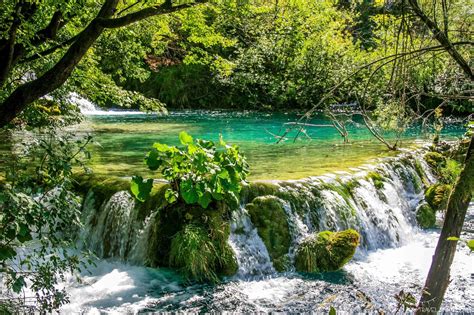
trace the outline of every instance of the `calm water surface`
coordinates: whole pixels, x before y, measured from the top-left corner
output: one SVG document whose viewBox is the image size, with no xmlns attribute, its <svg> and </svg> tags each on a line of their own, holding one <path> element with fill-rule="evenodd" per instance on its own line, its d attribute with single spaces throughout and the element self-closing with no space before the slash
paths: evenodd
<svg viewBox="0 0 474 315">
<path fill-rule="evenodd" d="M 191 110 L 174 112 L 164 116 L 137 113 L 92 115 L 87 117 L 85 122 L 79 128 L 84 132 L 90 132 L 94 137 L 95 143 L 91 148 L 93 155 L 91 163 L 96 174 L 120 176 L 130 176 L 134 174 L 150 174 L 143 162 L 143 158 L 155 141 L 173 145 L 179 144 L 178 133 L 185 130 L 196 138 L 215 140 L 222 134 L 226 142 L 239 145 L 247 157 L 251 167 L 251 179 L 297 179 L 355 167 L 374 159 L 395 154 L 387 150 L 385 146 L 376 141 L 363 125 L 356 123 L 349 126 L 351 144 L 343 145 L 342 139 L 335 129 L 330 127 L 308 127 L 306 131 L 308 136 L 302 136 L 294 142 L 295 132 L 289 133 L 284 143 L 276 144 L 276 135 L 281 135 L 286 128 L 285 123 L 296 121 L 297 114 L 274 113 L 213 111 L 202 111 Z M 406 133 L 402 147 L 412 147 L 425 139 L 418 128 L 412 128 Z M 446 126 L 443 132 L 445 136 L 451 138 L 461 135 L 464 131 L 462 124 L 452 124 Z M 311 120 L 312 124 L 330 125 L 330 121 L 321 117 Z"/>
</svg>

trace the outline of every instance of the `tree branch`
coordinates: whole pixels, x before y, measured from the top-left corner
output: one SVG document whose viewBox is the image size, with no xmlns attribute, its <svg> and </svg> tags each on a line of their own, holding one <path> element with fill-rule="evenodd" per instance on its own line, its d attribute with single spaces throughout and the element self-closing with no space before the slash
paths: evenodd
<svg viewBox="0 0 474 315">
<path fill-rule="evenodd" d="M 207 0 L 197 0 L 197 2 L 173 6 L 168 1 L 160 5 L 146 8 L 130 14 L 117 18 L 101 18 L 97 19 L 98 24 L 105 28 L 117 28 L 125 26 L 139 21 L 152 16 L 160 15 L 164 14 L 171 13 L 184 9 L 195 6 L 195 5 L 207 2 Z"/>
<path fill-rule="evenodd" d="M 447 37 L 445 33 L 439 28 L 437 24 L 426 15 L 420 7 L 417 0 L 407 0 L 416 16 L 420 19 L 431 32 L 438 42 L 442 45 L 455 61 L 459 65 L 466 75 L 471 81 L 474 81 L 474 74 L 472 70 L 467 62 L 461 54 L 455 49 L 453 45 Z"/>
</svg>

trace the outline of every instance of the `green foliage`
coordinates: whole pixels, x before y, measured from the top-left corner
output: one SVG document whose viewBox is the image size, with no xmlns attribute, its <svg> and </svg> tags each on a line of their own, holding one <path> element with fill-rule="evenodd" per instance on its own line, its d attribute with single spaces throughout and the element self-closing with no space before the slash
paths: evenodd
<svg viewBox="0 0 474 315">
<path fill-rule="evenodd" d="M 438 170 L 440 177 L 441 182 L 448 184 L 454 184 L 457 179 L 462 171 L 462 164 L 452 159 L 446 159 L 446 162 L 444 166 Z"/>
<path fill-rule="evenodd" d="M 273 265 L 276 270 L 281 272 L 287 270 L 288 266 L 287 257 L 291 241 L 291 236 L 286 214 L 280 199 L 274 196 L 261 196 L 253 199 L 252 202 L 245 206 L 250 215 L 252 222 L 257 229 L 259 235 L 262 239 L 268 251 L 273 263 Z"/>
<path fill-rule="evenodd" d="M 295 259 L 295 266 L 297 271 L 314 273 L 319 272 L 336 271 L 346 264 L 354 255 L 360 239 L 359 233 L 351 229 L 339 232 L 324 231 L 308 237 L 300 243 L 297 249 Z"/>
<path fill-rule="evenodd" d="M 403 309 L 403 313 L 404 313 L 409 309 L 415 309 L 417 305 L 417 301 L 414 295 L 409 292 L 404 292 L 406 291 L 402 290 L 397 294 L 396 293 L 395 298 L 397 302 L 397 310 L 394 312 L 397 313 L 402 307 Z"/>
<path fill-rule="evenodd" d="M 149 179 L 145 181 L 143 179 L 141 176 L 133 176 L 131 182 L 130 189 L 133 195 L 140 201 L 145 201 L 148 196 L 149 196 L 152 189 L 153 183 L 153 179 Z M 171 199 L 171 196 L 166 195 L 166 199 L 169 200 Z"/>
<path fill-rule="evenodd" d="M 437 152 L 429 152 L 424 155 L 424 158 L 429 165 L 435 169 L 441 168 L 445 166 L 446 162 L 446 158 L 441 154 Z"/>
<path fill-rule="evenodd" d="M 213 142 L 199 139 L 194 140 L 190 135 L 183 131 L 179 136 L 183 149 L 177 147 L 159 143 L 155 143 L 152 150 L 147 154 L 145 161 L 149 168 L 154 171 L 159 170 L 165 179 L 169 181 L 171 186 L 166 194 L 168 202 L 172 203 L 181 200 L 188 204 L 198 204 L 203 208 L 207 208 L 212 201 L 221 201 L 234 207 L 238 205 L 241 186 L 248 174 L 248 165 L 244 156 L 240 152 L 237 146 L 227 145 L 221 138 L 217 145 Z M 144 200 L 149 193 L 150 179 L 144 183 L 141 178 L 135 177 L 132 183 L 132 193 L 140 200 Z"/>
<path fill-rule="evenodd" d="M 419 226 L 425 229 L 434 227 L 436 222 L 436 216 L 435 212 L 431 207 L 429 204 L 422 204 L 417 210 L 416 215 L 416 219 Z"/>
<path fill-rule="evenodd" d="M 430 205 L 432 209 L 437 210 L 445 210 L 447 205 L 448 199 L 452 189 L 452 185 L 438 183 L 433 185 L 429 186 L 425 192 L 425 201 Z"/>
<path fill-rule="evenodd" d="M 9 164 L 6 170 L 5 181 L 0 189 L 0 273 L 6 285 L 5 293 L 11 300 L 10 308 L 21 308 L 33 301 L 37 311 L 50 312 L 69 302 L 65 290 L 57 287 L 58 281 L 63 280 L 66 272 L 78 270 L 87 264 L 73 250 L 75 246 L 75 232 L 80 226 L 80 199 L 71 192 L 72 183 L 71 178 L 73 165 L 82 165 L 82 158 L 89 156 L 84 149 L 90 138 L 80 139 L 56 129 L 37 134 L 39 141 L 22 142 L 22 149 L 11 153 Z M 24 290 L 28 289 L 35 296 L 28 296 Z"/>
<path fill-rule="evenodd" d="M 187 278 L 201 282 L 219 282 L 218 271 L 228 275 L 235 273 L 237 269 L 237 265 L 235 257 L 232 250 L 227 243 L 223 244 L 219 242 L 219 238 L 212 238 L 210 233 L 200 225 L 188 224 L 180 231 L 173 236 L 169 258 L 169 262 L 170 266 L 179 268 Z"/>
<path fill-rule="evenodd" d="M 470 250 L 472 252 L 474 252 L 474 241 L 473 239 L 469 240 L 465 240 L 458 237 L 452 236 L 447 238 L 448 241 L 463 241 L 467 246 Z"/>
<path fill-rule="evenodd" d="M 218 281 L 218 278 L 214 271 L 213 265 L 215 265 L 217 257 L 217 253 L 213 243 L 210 239 L 206 230 L 200 227 L 192 225 L 188 225 L 174 236 L 171 244 L 170 259 L 170 265 L 175 267 L 182 268 L 183 273 L 189 277 L 201 281 Z"/>
</svg>

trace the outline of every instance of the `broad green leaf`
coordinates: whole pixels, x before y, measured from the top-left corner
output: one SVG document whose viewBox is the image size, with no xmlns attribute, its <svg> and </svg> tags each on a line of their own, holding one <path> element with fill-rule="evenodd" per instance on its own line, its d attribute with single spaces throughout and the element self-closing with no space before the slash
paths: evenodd
<svg viewBox="0 0 474 315">
<path fill-rule="evenodd" d="M 149 197 L 151 190 L 153 186 L 153 179 L 149 179 L 145 181 L 143 179 L 141 176 L 134 176 L 132 179 L 130 188 L 132 193 L 135 197 L 138 200 L 143 202 L 144 201 Z"/>
<path fill-rule="evenodd" d="M 194 186 L 191 180 L 185 180 L 187 181 L 182 181 L 180 184 L 180 191 L 181 195 L 185 201 L 185 202 L 189 204 L 196 203 L 198 200 L 198 195 Z"/>
<path fill-rule="evenodd" d="M 165 198 L 170 204 L 176 202 L 178 197 L 178 192 L 177 192 L 170 188 L 168 188 L 165 192 Z"/>
<path fill-rule="evenodd" d="M 0 261 L 3 261 L 12 258 L 16 256 L 16 252 L 12 247 L 4 245 L 0 245 Z"/>
<path fill-rule="evenodd" d="M 22 289 L 22 288 L 26 286 L 26 284 L 25 280 L 23 276 L 19 276 L 21 277 L 16 278 L 12 285 L 12 290 L 16 293 L 20 293 Z"/>
<path fill-rule="evenodd" d="M 152 150 L 148 152 L 147 156 L 145 158 L 146 165 L 148 166 L 150 170 L 156 170 L 162 165 L 163 161 L 160 157 L 160 156 L 157 149 L 155 148 L 152 149 Z"/>
<path fill-rule="evenodd" d="M 179 138 L 180 142 L 184 145 L 187 145 L 193 143 L 193 139 L 186 131 L 182 131 L 181 133 L 180 131 Z"/>
<path fill-rule="evenodd" d="M 329 315 L 336 315 L 336 309 L 332 306 L 331 306 L 329 311 Z"/>
<path fill-rule="evenodd" d="M 450 241 L 459 241 L 460 239 L 460 238 L 452 236 L 453 237 L 448 237 L 447 240 Z"/>
<path fill-rule="evenodd" d="M 157 151 L 162 152 L 166 152 L 170 151 L 170 147 L 168 145 L 160 143 L 154 143 L 153 146 Z"/>
<path fill-rule="evenodd" d="M 474 240 L 468 240 L 466 243 L 468 247 L 471 251 L 474 251 Z"/>
<path fill-rule="evenodd" d="M 211 202 L 212 201 L 212 197 L 210 193 L 208 192 L 206 192 L 200 196 L 198 202 L 199 205 L 205 209 L 206 209 Z"/>
</svg>

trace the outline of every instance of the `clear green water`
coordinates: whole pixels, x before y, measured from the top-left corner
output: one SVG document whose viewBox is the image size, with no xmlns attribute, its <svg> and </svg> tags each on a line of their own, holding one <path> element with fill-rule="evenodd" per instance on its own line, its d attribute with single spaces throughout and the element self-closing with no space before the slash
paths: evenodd
<svg viewBox="0 0 474 315">
<path fill-rule="evenodd" d="M 130 176 L 134 174 L 150 175 L 143 162 L 144 156 L 155 141 L 177 146 L 179 132 L 185 130 L 196 138 L 218 140 L 220 133 L 228 143 L 238 144 L 247 157 L 251 167 L 251 179 L 297 179 L 355 167 L 377 158 L 394 154 L 373 138 L 362 124 L 350 126 L 349 131 L 352 144 L 343 145 L 342 139 L 335 129 L 327 127 L 309 127 L 306 132 L 312 139 L 303 136 L 294 143 L 295 132 L 290 133 L 287 140 L 277 145 L 274 134 L 281 134 L 285 127 L 284 123 L 294 121 L 299 117 L 294 114 L 276 113 L 213 111 L 193 111 L 172 112 L 166 116 L 159 116 L 152 114 L 142 114 L 98 115 L 88 116 L 83 124 L 79 127 L 82 132 L 90 132 L 94 137 L 95 145 L 91 146 L 92 154 L 91 166 L 96 174 L 112 176 Z M 422 137 L 418 128 L 413 128 L 407 132 L 403 147 L 413 147 Z M 464 131 L 460 124 L 451 124 L 445 128 L 444 135 L 451 137 L 461 135 Z M 318 117 L 310 122 L 314 124 L 331 124 L 328 120 Z"/>
</svg>

